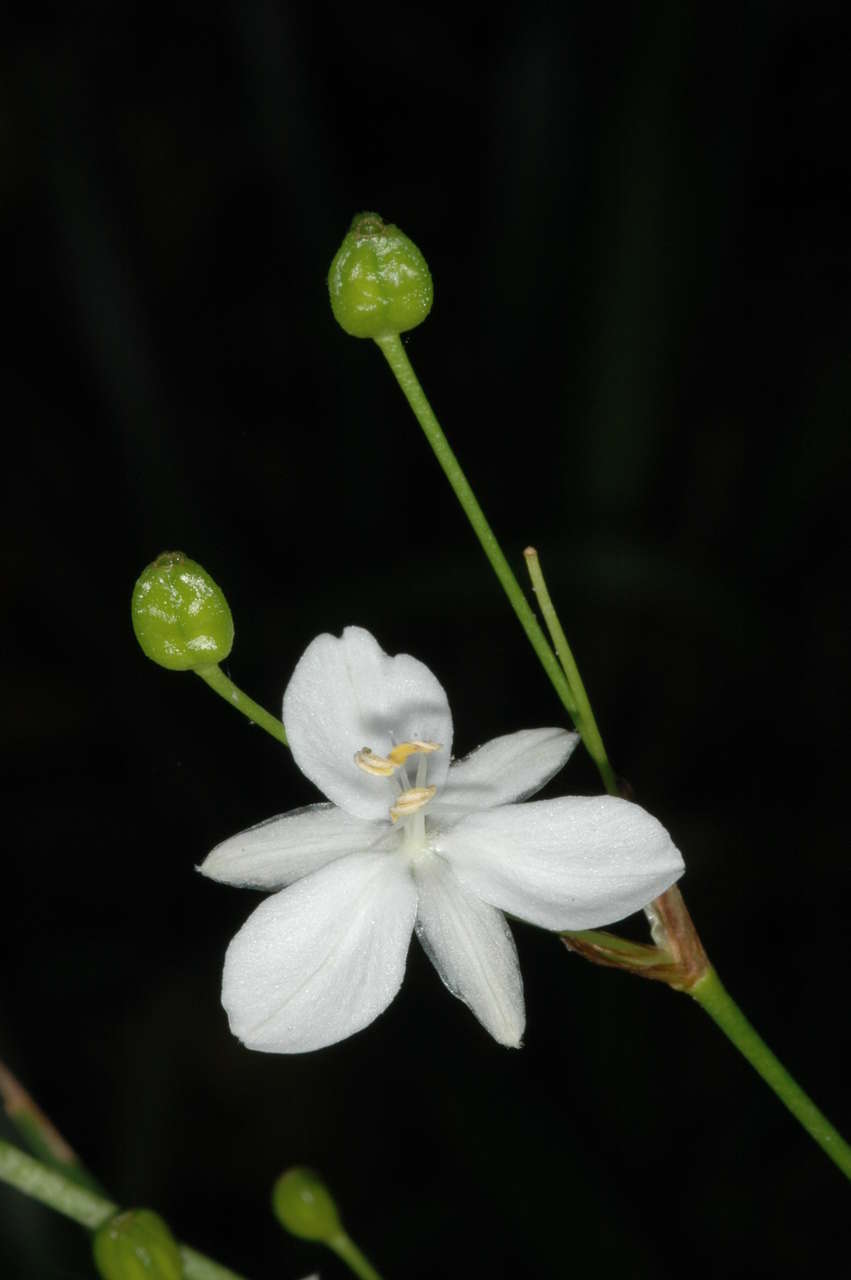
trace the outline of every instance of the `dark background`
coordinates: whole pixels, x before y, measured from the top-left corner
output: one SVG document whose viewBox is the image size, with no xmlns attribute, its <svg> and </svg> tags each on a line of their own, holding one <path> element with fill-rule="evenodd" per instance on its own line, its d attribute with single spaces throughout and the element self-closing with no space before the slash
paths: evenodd
<svg viewBox="0 0 851 1280">
<path fill-rule="evenodd" d="M 436 281 L 436 306 L 408 349 L 459 456 L 519 572 L 526 543 L 537 543 L 617 768 L 672 832 L 688 863 L 683 888 L 716 966 L 757 1026 L 832 1119 L 849 1127 L 840 1051 L 847 988 L 846 633 L 842 612 L 849 412 L 848 175 L 844 91 L 851 49 L 844 5 L 552 5 L 378 8 L 240 0 L 240 4 L 96 7 L 12 32 L 1 53 L 3 242 L 6 248 L 4 625 L 4 852 L 0 1051 L 120 1203 L 158 1208 L 180 1236 L 252 1277 L 343 1276 L 340 1263 L 282 1235 L 268 1212 L 268 1189 L 281 1168 L 304 1161 L 323 1169 L 355 1237 L 389 1279 L 448 1275 L 699 1277 L 817 1274 L 827 1266 L 843 1180 L 693 1004 L 663 988 L 587 966 L 545 932 L 516 926 L 529 1003 L 526 1049 L 504 1052 L 443 989 L 415 943 L 401 996 L 372 1028 L 330 1050 L 292 1058 L 251 1054 L 230 1037 L 218 1000 L 222 953 L 257 897 L 202 880 L 192 868 L 227 834 L 316 797 L 282 749 L 231 712 L 193 676 L 167 673 L 144 661 L 129 629 L 128 600 L 136 574 L 163 549 L 180 548 L 206 565 L 228 594 L 238 628 L 229 674 L 273 710 L 307 641 L 355 622 L 432 665 L 452 699 L 459 754 L 498 732 L 561 721 L 563 714 L 377 350 L 334 326 L 324 286 L 326 268 L 355 211 L 371 207 L 402 226 L 425 252 Z M 0 1260 L 14 1276 L 91 1276 L 83 1232 L 0 1187 Z M 553 790 L 598 791 L 592 765 L 578 755 Z"/>
</svg>

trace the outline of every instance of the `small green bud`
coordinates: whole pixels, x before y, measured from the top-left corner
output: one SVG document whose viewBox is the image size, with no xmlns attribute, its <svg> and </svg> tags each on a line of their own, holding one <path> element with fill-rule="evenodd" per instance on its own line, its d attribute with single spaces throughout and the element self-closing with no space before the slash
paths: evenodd
<svg viewBox="0 0 851 1280">
<path fill-rule="evenodd" d="M 93 1254 L 98 1273 L 105 1280 L 181 1280 L 183 1269 L 179 1248 L 164 1221 L 154 1212 L 143 1209 L 123 1211 L 111 1218 L 96 1231 L 93 1240 Z"/>
<path fill-rule="evenodd" d="M 356 216 L 330 267 L 328 281 L 332 311 L 340 326 L 352 336 L 375 339 L 401 333 L 419 325 L 429 315 L 433 298 L 432 279 L 426 262 L 418 247 L 393 224 L 384 224 L 376 213 L 363 213 Z"/>
<path fill-rule="evenodd" d="M 172 670 L 186 670 L 218 663 L 227 658 L 233 646 L 234 628 L 229 607 L 222 591 L 203 568 L 180 552 L 169 552 L 161 555 L 143 571 L 135 585 L 131 605 L 131 615 L 134 632 L 145 655 L 157 664 Z"/>
<path fill-rule="evenodd" d="M 282 1174 L 275 1182 L 272 1193 L 272 1204 L 274 1212 L 282 1226 L 292 1234 L 301 1238 L 327 1243 L 341 1234 L 343 1229 L 336 1206 L 327 1188 L 316 1172 L 304 1167 L 295 1167 Z"/>
</svg>

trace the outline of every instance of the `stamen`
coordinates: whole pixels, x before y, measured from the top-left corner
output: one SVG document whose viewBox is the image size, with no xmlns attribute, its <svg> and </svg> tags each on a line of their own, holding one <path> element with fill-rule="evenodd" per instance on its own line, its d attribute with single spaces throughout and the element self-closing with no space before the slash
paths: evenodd
<svg viewBox="0 0 851 1280">
<path fill-rule="evenodd" d="M 402 766 L 411 755 L 416 753 L 429 754 L 440 749 L 441 744 L 429 741 L 415 740 L 396 745 L 389 753 L 389 759 Z"/>
<path fill-rule="evenodd" d="M 363 771 L 375 776 L 393 776 L 398 766 L 393 760 L 381 756 L 374 752 L 366 746 L 354 754 L 354 762 Z"/>
<path fill-rule="evenodd" d="M 392 749 L 387 757 L 382 757 L 365 746 L 354 755 L 354 762 L 364 771 L 376 776 L 392 776 L 396 769 L 402 767 L 410 756 L 417 753 L 428 754 L 440 749 L 441 744 L 428 741 L 415 740 L 410 742 L 401 743 Z"/>
<path fill-rule="evenodd" d="M 401 793 L 395 805 L 390 808 L 391 819 L 394 823 L 401 817 L 406 817 L 422 809 L 436 793 L 437 787 L 433 785 L 426 787 L 415 787 Z"/>
</svg>

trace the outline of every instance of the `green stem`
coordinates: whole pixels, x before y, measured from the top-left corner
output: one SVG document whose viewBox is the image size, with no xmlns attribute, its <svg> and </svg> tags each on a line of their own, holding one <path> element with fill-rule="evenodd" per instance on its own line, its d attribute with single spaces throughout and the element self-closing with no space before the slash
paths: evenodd
<svg viewBox="0 0 851 1280">
<path fill-rule="evenodd" d="M 95 1230 L 118 1212 L 118 1206 L 102 1196 L 80 1185 L 57 1169 L 49 1167 L 0 1138 L 0 1179 L 32 1198 L 63 1214 L 90 1230 Z M 180 1245 L 185 1280 L 244 1280 L 244 1278 L 185 1245 Z"/>
<path fill-rule="evenodd" d="M 49 1167 L 0 1138 L 0 1179 L 15 1187 L 24 1194 L 45 1204 L 93 1231 L 118 1212 L 118 1206 L 101 1195 L 82 1186 L 56 1168 Z"/>
<path fill-rule="evenodd" d="M 212 689 L 254 723 L 265 730 L 281 744 L 288 747 L 288 743 L 282 721 L 274 716 L 240 690 L 218 665 L 213 664 L 194 668 L 196 674 L 202 678 Z"/>
<path fill-rule="evenodd" d="M 64 1174 L 72 1181 L 99 1195 L 104 1194 L 103 1189 L 85 1168 L 74 1151 L 48 1118 L 40 1109 L 8 1067 L 0 1060 L 0 1097 L 11 1122 L 17 1129 L 27 1147 L 40 1161 Z"/>
<path fill-rule="evenodd" d="M 697 1001 L 827 1155 L 847 1177 L 851 1179 L 851 1147 L 790 1075 L 758 1034 L 722 985 L 713 968 L 687 992 Z"/>
<path fill-rule="evenodd" d="M 575 662 L 549 596 L 534 549 L 525 552 L 534 588 L 556 650 L 551 648 L 435 416 L 397 334 L 375 339 L 386 359 L 475 532 L 519 620 L 566 710 L 573 720 L 611 795 L 621 793 Z M 851 1149 L 770 1051 L 723 988 L 711 967 L 696 983 L 683 987 L 694 997 L 836 1165 L 851 1178 Z M 650 905 L 655 909 L 677 893 L 673 889 Z M 695 932 L 696 945 L 703 963 L 706 958 Z M 645 956 L 643 967 L 651 973 L 654 967 Z M 374 1280 L 374 1271 L 356 1273 Z M 660 965 L 665 952 L 660 948 Z"/>
<path fill-rule="evenodd" d="M 537 551 L 530 546 L 524 553 L 533 588 L 543 617 L 576 703 L 576 720 L 585 746 L 597 767 L 608 792 L 615 796 L 620 794 L 617 778 L 609 760 L 595 717 L 576 663 L 547 588 Z"/>
<path fill-rule="evenodd" d="M 398 335 L 392 334 L 374 339 L 384 355 L 472 527 L 527 636 L 569 715 L 573 717 L 576 710 L 568 683 L 554 653 L 471 488 L 427 399 L 412 367 Z"/>
<path fill-rule="evenodd" d="M 181 1243 L 180 1250 L 183 1267 L 183 1274 L 184 1280 L 246 1280 L 244 1277 L 185 1245 Z"/>
<path fill-rule="evenodd" d="M 360 1280 L 381 1280 L 381 1276 L 367 1259 L 357 1246 L 345 1232 L 341 1233 L 327 1241 L 328 1245 L 341 1259 Z"/>
</svg>

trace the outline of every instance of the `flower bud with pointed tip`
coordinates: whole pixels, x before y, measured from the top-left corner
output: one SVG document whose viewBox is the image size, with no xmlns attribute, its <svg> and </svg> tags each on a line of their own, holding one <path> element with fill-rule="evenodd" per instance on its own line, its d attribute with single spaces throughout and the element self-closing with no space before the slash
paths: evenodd
<svg viewBox="0 0 851 1280">
<path fill-rule="evenodd" d="M 165 1222 L 156 1214 L 146 1209 L 135 1209 L 116 1214 L 98 1229 L 93 1238 L 93 1254 L 98 1273 L 105 1280 L 181 1280 L 183 1269 L 179 1248 Z"/>
<path fill-rule="evenodd" d="M 187 670 L 218 663 L 227 658 L 233 646 L 234 628 L 229 607 L 223 593 L 204 568 L 180 552 L 164 553 L 145 569 L 135 584 L 131 605 L 131 615 L 134 632 L 146 656 L 163 667 L 174 670 Z"/>
<path fill-rule="evenodd" d="M 363 213 L 356 216 L 330 267 L 328 281 L 332 311 L 340 326 L 352 336 L 375 339 L 401 333 L 418 326 L 429 315 L 433 298 L 432 279 L 426 262 L 418 247 L 393 224 L 384 224 L 376 213 Z"/>
<path fill-rule="evenodd" d="M 273 1210 L 281 1225 L 292 1234 L 300 1238 L 327 1243 L 342 1233 L 342 1226 L 336 1206 L 327 1188 L 317 1173 L 306 1167 L 295 1167 L 282 1174 L 275 1182 L 272 1193 Z"/>
</svg>

